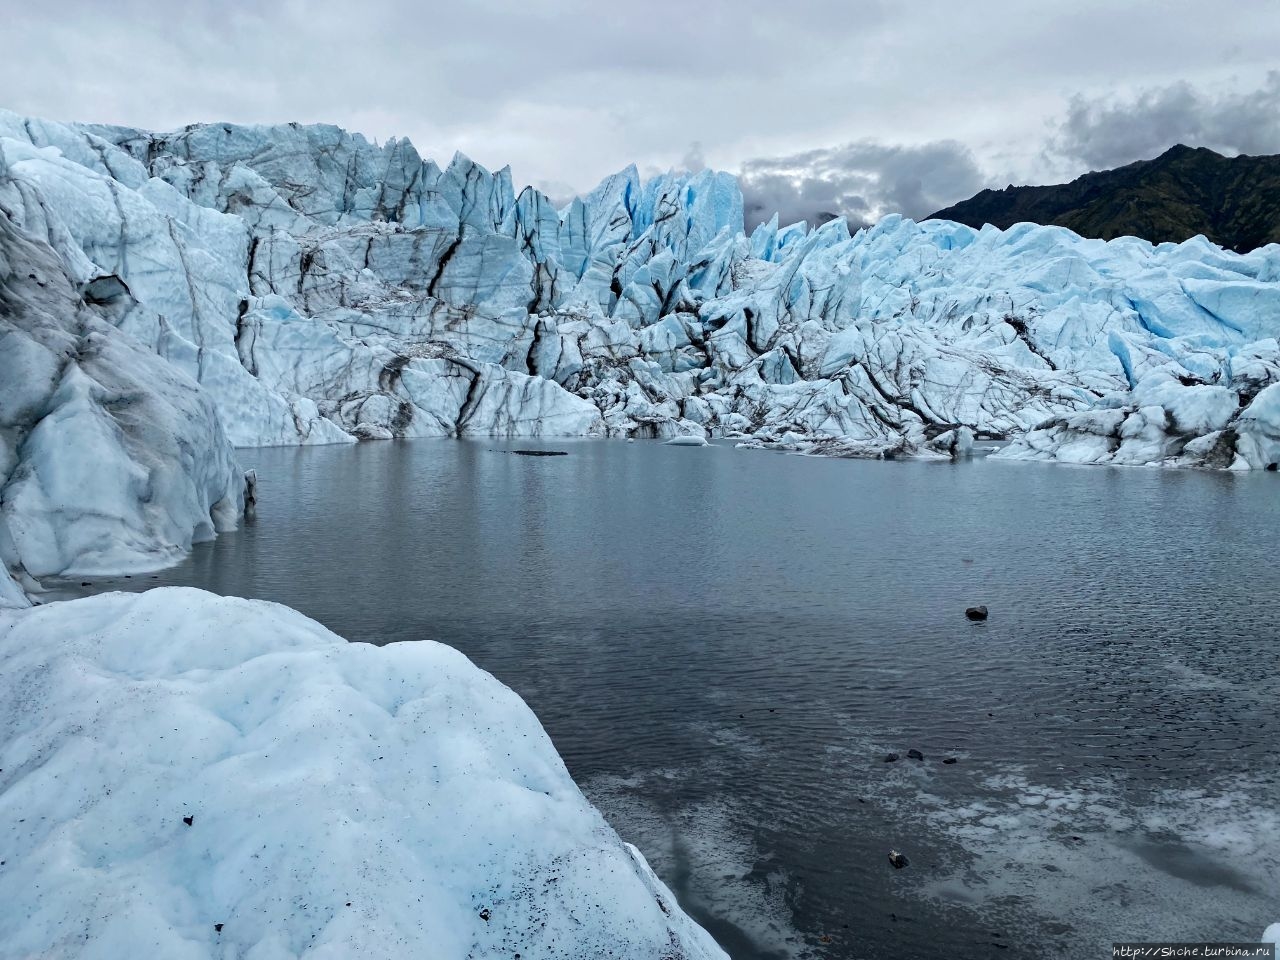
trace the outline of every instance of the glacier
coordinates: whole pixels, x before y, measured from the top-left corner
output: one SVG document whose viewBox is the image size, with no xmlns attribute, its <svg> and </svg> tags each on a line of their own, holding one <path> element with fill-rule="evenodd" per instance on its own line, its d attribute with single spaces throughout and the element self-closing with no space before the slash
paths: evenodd
<svg viewBox="0 0 1280 960">
<path fill-rule="evenodd" d="M 5 956 L 221 958 L 543 957 L 725 960 L 726 955 L 684 913 L 635 848 L 623 843 L 580 793 L 536 718 L 518 696 L 451 648 L 427 640 L 377 646 L 347 642 L 285 606 L 160 587 L 140 594 L 113 593 L 0 614 L 0 835 L 2 842 L 0 938 Z"/>
<path fill-rule="evenodd" d="M 402 139 L 380 145 L 334 126 L 201 124 L 168 133 L 44 121 L 0 111 L 0 254 L 41 268 L 5 267 L 6 304 L 0 392 L 0 559 L 28 591 L 40 577 L 158 566 L 236 521 L 242 486 L 230 448 L 426 436 L 736 438 L 739 446 L 839 456 L 958 458 L 980 440 L 1010 439 L 999 458 L 1257 470 L 1280 461 L 1280 246 L 1237 256 L 1198 238 L 1179 244 L 1086 240 L 1064 229 L 1021 224 L 1004 231 L 890 216 L 868 229 L 768 222 L 745 234 L 742 195 L 733 176 L 713 171 L 642 178 L 632 166 L 561 209 L 532 187 L 515 192 L 509 168 L 494 173 L 458 153 L 443 169 Z M 69 493 L 85 487 L 84 459 L 66 455 L 84 442 L 96 450 L 93 501 Z M 91 339 L 101 352 L 97 363 L 78 359 Z"/>
</svg>

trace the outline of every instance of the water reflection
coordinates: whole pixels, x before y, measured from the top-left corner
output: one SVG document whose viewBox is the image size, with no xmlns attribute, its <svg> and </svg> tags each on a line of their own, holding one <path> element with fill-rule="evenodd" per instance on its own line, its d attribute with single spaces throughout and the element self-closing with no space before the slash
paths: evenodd
<svg viewBox="0 0 1280 960">
<path fill-rule="evenodd" d="M 379 643 L 430 638 L 453 644 L 514 688 L 533 706 L 582 787 L 737 957 L 985 957 L 1004 946 L 1021 956 L 1097 956 L 1112 939 L 1249 940 L 1272 920 L 1280 854 L 1275 745 L 1280 571 L 1273 556 L 1278 516 L 1276 477 L 1004 464 L 863 463 L 623 442 L 556 443 L 569 457 L 518 458 L 501 442 L 425 441 L 243 452 L 261 478 L 257 519 L 154 580 L 96 584 L 94 589 L 176 583 L 288 603 L 351 639 Z M 990 606 L 991 620 L 971 625 L 962 613 L 973 602 Z M 890 846 L 907 851 L 912 866 L 896 872 L 886 862 Z"/>
</svg>

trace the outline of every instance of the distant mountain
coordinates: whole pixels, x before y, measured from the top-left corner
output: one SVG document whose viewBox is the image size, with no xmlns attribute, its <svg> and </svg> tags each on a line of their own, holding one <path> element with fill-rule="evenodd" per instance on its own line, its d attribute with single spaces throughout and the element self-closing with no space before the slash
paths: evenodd
<svg viewBox="0 0 1280 960">
<path fill-rule="evenodd" d="M 986 189 L 972 198 L 933 214 L 932 218 L 952 220 L 978 228 L 988 222 L 1003 229 L 1021 221 L 1064 226 L 1084 236 L 1108 239 L 1131 234 L 1155 242 L 1182 241 L 1201 233 L 1218 245 L 1241 252 L 1280 240 L 1280 156 L 1240 156 L 1229 159 L 1209 149 L 1177 145 L 1153 160 L 1137 162 L 1111 170 L 1088 173 L 1067 184 Z"/>
</svg>

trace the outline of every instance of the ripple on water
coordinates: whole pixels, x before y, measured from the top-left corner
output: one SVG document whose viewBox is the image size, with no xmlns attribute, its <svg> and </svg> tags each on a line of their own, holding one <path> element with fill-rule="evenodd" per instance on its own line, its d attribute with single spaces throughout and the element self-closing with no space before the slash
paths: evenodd
<svg viewBox="0 0 1280 960">
<path fill-rule="evenodd" d="M 92 591 L 175 583 L 289 603 L 354 641 L 444 640 L 519 691 L 538 715 L 587 794 L 740 960 L 768 957 L 913 957 L 988 958 L 999 944 L 1024 957 L 1096 956 L 1111 939 L 1249 940 L 1280 915 L 1277 905 L 1277 782 L 1280 568 L 1273 555 L 1280 514 L 1277 478 L 974 462 L 961 465 L 818 460 L 725 450 L 699 457 L 660 444 L 560 443 L 563 458 L 512 457 L 488 439 L 241 452 L 260 477 L 257 521 L 196 551 L 159 580 L 95 581 Z M 988 621 L 967 622 L 965 607 L 988 605 Z M 893 871 L 888 849 L 905 851 L 911 866 Z"/>
</svg>

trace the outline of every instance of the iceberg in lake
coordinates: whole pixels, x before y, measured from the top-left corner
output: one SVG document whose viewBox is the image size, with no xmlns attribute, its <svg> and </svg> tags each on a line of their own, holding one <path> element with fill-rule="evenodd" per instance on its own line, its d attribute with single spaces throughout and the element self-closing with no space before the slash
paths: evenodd
<svg viewBox="0 0 1280 960">
<path fill-rule="evenodd" d="M 210 395 L 183 371 L 114 324 L 120 313 L 137 307 L 127 287 L 117 277 L 98 277 L 85 284 L 74 283 L 62 260 L 47 243 L 33 239 L 0 214 L 0 528 L 0 561 L 23 579 L 56 574 L 97 574 L 152 568 L 177 561 L 193 543 L 235 526 L 242 510 L 244 481 Z"/>
</svg>

